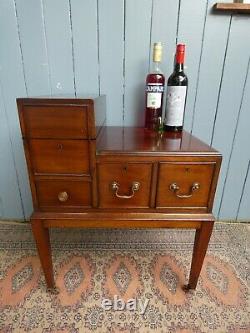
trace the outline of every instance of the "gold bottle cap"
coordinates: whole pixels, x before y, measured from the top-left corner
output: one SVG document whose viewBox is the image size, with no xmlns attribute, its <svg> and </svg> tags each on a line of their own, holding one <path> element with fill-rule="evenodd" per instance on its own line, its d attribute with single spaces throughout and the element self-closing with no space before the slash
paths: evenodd
<svg viewBox="0 0 250 333">
<path fill-rule="evenodd" d="M 154 43 L 153 52 L 153 61 L 156 62 L 161 62 L 162 58 L 162 43 L 160 42 L 156 42 L 158 43 Z"/>
</svg>

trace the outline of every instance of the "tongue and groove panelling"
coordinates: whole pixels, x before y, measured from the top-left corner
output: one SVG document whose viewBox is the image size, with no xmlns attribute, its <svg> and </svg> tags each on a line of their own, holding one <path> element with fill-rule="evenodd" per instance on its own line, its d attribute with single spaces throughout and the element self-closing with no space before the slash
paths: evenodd
<svg viewBox="0 0 250 333">
<path fill-rule="evenodd" d="M 185 119 L 185 128 L 221 151 L 224 157 L 214 210 L 217 217 L 221 219 L 240 220 L 250 220 L 249 204 L 250 200 L 250 178 L 249 174 L 250 146 L 250 135 L 248 130 L 250 122 L 250 74 L 249 70 L 250 42 L 249 36 L 250 16 L 245 15 L 217 14 L 212 9 L 215 1 L 185 0 L 85 0 L 2 0 L 0 4 L 0 82 L 1 86 L 0 103 L 1 129 L 0 208 L 0 218 L 27 219 L 32 209 L 31 199 L 15 101 L 16 97 L 45 95 L 72 94 L 107 94 L 107 125 L 142 126 L 144 121 L 144 93 L 145 77 L 151 64 L 152 46 L 155 41 L 162 41 L 164 46 L 162 68 L 167 78 L 172 71 L 174 50 L 177 42 L 187 43 L 186 70 L 189 80 L 188 98 Z"/>
<path fill-rule="evenodd" d="M 5 113 L 3 120 L 5 124 L 0 126 L 4 133 L 0 133 L 10 145 L 3 147 L 4 149 L 0 151 L 0 165 L 1 179 L 7 172 L 15 179 L 14 184 L 8 181 L 8 186 L 5 182 L 0 184 L 0 199 L 3 206 L 2 208 L 3 214 L 2 218 L 24 218 L 24 209 L 28 217 L 32 209 L 31 196 L 28 181 L 28 177 L 18 117 L 15 98 L 18 96 L 27 96 L 27 86 L 24 68 L 24 62 L 21 44 L 20 43 L 20 35 L 17 17 L 16 6 L 15 1 L 0 1 L 0 66 L 1 104 L 0 102 L 1 113 Z M 13 167 L 9 168 L 9 159 L 5 149 L 11 149 L 13 156 L 13 163 L 16 173 L 13 173 Z M 21 210 L 16 207 L 22 206 Z M 10 204 L 5 204 L 6 200 Z"/>
</svg>

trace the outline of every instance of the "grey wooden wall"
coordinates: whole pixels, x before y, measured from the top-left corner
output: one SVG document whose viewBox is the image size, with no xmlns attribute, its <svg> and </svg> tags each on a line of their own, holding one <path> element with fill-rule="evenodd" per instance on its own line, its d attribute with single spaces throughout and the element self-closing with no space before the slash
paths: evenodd
<svg viewBox="0 0 250 333">
<path fill-rule="evenodd" d="M 162 67 L 167 77 L 171 73 L 176 42 L 185 42 L 187 46 L 186 72 L 189 78 L 189 88 L 185 121 L 185 128 L 221 151 L 224 157 L 214 212 L 220 219 L 243 220 L 250 220 L 250 137 L 249 133 L 250 121 L 250 16 L 212 13 L 213 0 L 45 0 L 0 0 L 0 188 L 0 218 L 28 218 L 32 207 L 15 101 L 15 97 L 71 93 L 95 93 L 107 95 L 108 109 L 108 125 L 143 125 L 144 83 L 146 74 L 149 70 L 152 42 L 162 41 L 164 45 L 164 59 Z"/>
</svg>

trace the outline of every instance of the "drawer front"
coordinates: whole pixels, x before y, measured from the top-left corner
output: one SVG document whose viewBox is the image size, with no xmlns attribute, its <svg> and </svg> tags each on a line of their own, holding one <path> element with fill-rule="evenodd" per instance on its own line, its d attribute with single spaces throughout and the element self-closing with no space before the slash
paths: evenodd
<svg viewBox="0 0 250 333">
<path fill-rule="evenodd" d="M 82 181 L 56 180 L 42 180 L 36 181 L 36 186 L 37 198 L 38 204 L 40 208 L 55 207 L 53 208 L 68 207 L 91 207 L 91 182 L 87 181 Z"/>
<path fill-rule="evenodd" d="M 24 108 L 22 112 L 23 136 L 33 138 L 80 138 L 88 138 L 87 117 L 88 106 L 78 106 L 70 105 L 66 106 L 62 105 L 44 105 L 39 105 L 35 106 L 27 105 Z"/>
<path fill-rule="evenodd" d="M 203 211 L 207 209 L 209 199 L 210 191 L 215 165 L 215 163 L 200 164 L 190 163 L 160 163 L 158 181 L 156 204 L 157 208 L 178 208 L 179 210 L 192 209 L 200 209 Z"/>
<path fill-rule="evenodd" d="M 28 141 L 30 152 L 32 166 L 34 174 L 89 174 L 89 152 L 88 141 L 84 140 L 58 140 L 38 139 L 34 139 Z"/>
<path fill-rule="evenodd" d="M 151 178 L 152 170 L 152 163 L 106 163 L 98 165 L 98 174 L 99 206 L 103 208 L 132 208 L 139 207 L 137 208 L 149 207 L 150 199 Z"/>
</svg>

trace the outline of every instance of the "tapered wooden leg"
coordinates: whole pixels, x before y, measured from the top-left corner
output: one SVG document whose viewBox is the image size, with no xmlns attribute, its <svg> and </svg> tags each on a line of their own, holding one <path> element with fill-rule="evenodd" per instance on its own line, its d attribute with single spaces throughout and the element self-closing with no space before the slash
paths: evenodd
<svg viewBox="0 0 250 333">
<path fill-rule="evenodd" d="M 197 285 L 198 280 L 203 263 L 206 253 L 209 241 L 212 233 L 214 222 L 215 221 L 209 221 L 207 222 L 202 222 L 201 228 L 196 230 L 194 246 L 193 250 L 193 254 L 190 273 L 189 280 L 189 282 L 186 288 L 187 289 L 195 289 Z"/>
<path fill-rule="evenodd" d="M 48 228 L 44 228 L 42 221 L 37 219 L 33 219 L 35 220 L 32 220 L 32 229 L 33 233 L 36 243 L 39 256 L 45 277 L 46 283 L 49 291 L 53 291 L 55 288 L 54 278 L 53 273 L 53 269 L 51 251 L 49 232 Z"/>
</svg>

